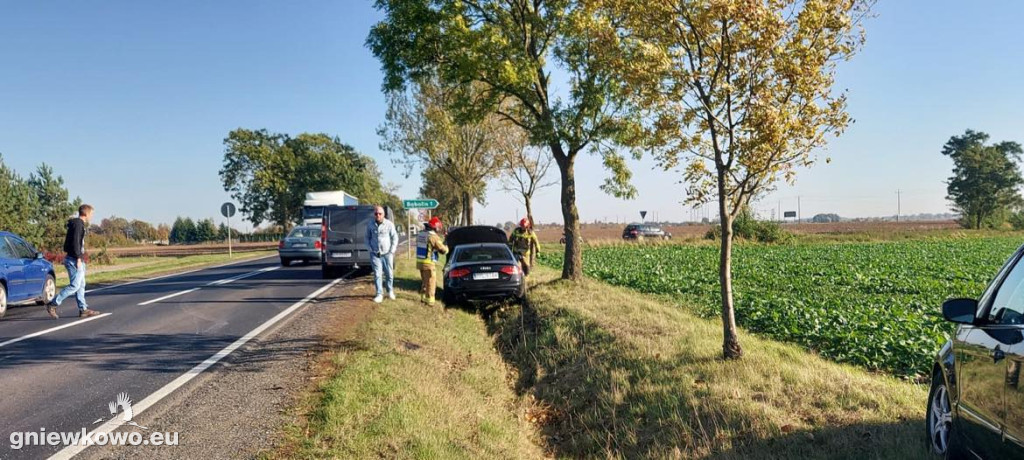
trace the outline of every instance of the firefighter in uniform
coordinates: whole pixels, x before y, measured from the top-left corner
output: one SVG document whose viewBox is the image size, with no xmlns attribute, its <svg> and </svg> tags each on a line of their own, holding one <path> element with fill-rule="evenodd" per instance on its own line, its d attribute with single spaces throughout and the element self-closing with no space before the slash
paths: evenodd
<svg viewBox="0 0 1024 460">
<path fill-rule="evenodd" d="M 520 263 L 524 275 L 529 275 L 530 268 L 534 261 L 533 259 L 540 250 L 539 241 L 536 235 L 532 230 L 532 226 L 528 218 L 524 218 L 519 222 L 519 226 L 513 230 L 509 238 L 509 244 L 513 252 Z"/>
<path fill-rule="evenodd" d="M 448 254 L 448 249 L 437 232 L 441 230 L 442 224 L 439 218 L 433 217 L 425 226 L 424 230 L 418 234 L 416 247 L 417 267 L 421 275 L 421 301 L 432 306 L 435 302 L 435 295 L 436 281 L 434 267 L 439 258 L 439 254 Z"/>
</svg>

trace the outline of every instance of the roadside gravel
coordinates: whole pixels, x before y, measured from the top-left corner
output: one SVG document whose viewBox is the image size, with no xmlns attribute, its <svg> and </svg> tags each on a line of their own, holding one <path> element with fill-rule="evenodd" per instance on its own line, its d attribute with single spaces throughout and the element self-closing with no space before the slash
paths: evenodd
<svg viewBox="0 0 1024 460">
<path fill-rule="evenodd" d="M 296 420 L 296 415 L 288 413 L 295 405 L 300 394 L 326 376 L 320 375 L 319 356 L 345 343 L 374 311 L 372 281 L 364 279 L 342 282 L 230 356 L 135 419 L 149 430 L 144 432 L 178 432 L 179 446 L 95 447 L 85 450 L 79 459 L 221 459 L 254 458 L 274 448 L 285 424 Z"/>
</svg>

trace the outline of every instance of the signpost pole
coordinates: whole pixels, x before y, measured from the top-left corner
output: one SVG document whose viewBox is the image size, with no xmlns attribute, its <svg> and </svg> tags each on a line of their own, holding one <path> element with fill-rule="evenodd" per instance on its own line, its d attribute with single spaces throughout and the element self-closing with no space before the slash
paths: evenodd
<svg viewBox="0 0 1024 460">
<path fill-rule="evenodd" d="M 231 232 L 230 217 L 228 217 L 227 220 L 227 234 L 229 254 L 229 259 L 233 258 L 232 247 L 232 237 Z"/>
<path fill-rule="evenodd" d="M 226 218 L 227 226 L 227 235 L 229 254 L 229 259 L 233 258 L 232 243 L 232 232 L 230 223 L 230 219 L 234 214 L 236 210 L 235 206 L 232 203 L 228 202 L 221 205 L 221 211 L 222 215 Z"/>
</svg>

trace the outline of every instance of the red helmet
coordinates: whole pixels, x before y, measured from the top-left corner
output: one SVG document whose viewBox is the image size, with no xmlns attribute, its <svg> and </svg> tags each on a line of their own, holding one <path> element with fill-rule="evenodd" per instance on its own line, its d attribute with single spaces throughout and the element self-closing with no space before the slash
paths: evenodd
<svg viewBox="0 0 1024 460">
<path fill-rule="evenodd" d="M 442 224 L 441 220 L 437 217 L 436 216 L 431 218 L 428 224 L 432 229 L 437 230 L 441 228 Z"/>
<path fill-rule="evenodd" d="M 524 218 L 520 220 L 519 225 L 521 227 L 526 228 L 530 227 L 530 221 L 526 218 Z"/>
</svg>

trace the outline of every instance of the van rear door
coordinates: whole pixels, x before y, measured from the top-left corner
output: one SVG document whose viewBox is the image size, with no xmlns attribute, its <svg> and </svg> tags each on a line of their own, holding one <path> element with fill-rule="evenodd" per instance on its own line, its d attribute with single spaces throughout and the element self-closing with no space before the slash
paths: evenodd
<svg viewBox="0 0 1024 460">
<path fill-rule="evenodd" d="M 341 265 L 368 264 L 370 260 L 369 249 L 365 243 L 365 236 L 367 228 L 373 218 L 374 206 L 333 206 L 328 208 L 325 217 L 328 221 L 325 252 L 325 261 L 330 265 Z"/>
</svg>

